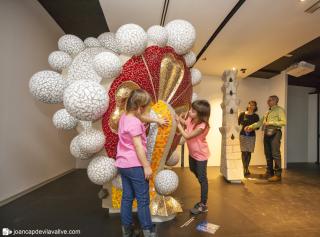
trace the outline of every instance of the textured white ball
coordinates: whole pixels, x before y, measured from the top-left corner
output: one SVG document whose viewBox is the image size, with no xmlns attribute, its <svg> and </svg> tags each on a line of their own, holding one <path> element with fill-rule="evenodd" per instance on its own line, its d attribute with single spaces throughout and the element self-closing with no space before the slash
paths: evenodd
<svg viewBox="0 0 320 237">
<path fill-rule="evenodd" d="M 177 54 L 178 54 L 182 55 L 187 53 L 192 47 L 195 41 L 196 37 L 196 32 L 194 27 L 188 22 L 184 20 L 174 20 L 170 22 L 165 26 L 165 28 L 168 33 L 168 40 L 167 45 L 173 47 Z"/>
<path fill-rule="evenodd" d="M 111 158 L 109 158 L 105 156 L 99 156 L 95 158 L 89 163 L 87 170 L 87 173 L 90 180 L 94 183 L 98 185 L 102 185 L 107 182 L 109 182 L 116 177 L 117 173 L 117 169 L 115 165 L 115 160 Z"/>
<path fill-rule="evenodd" d="M 95 56 L 93 63 L 94 70 L 96 71 L 98 75 L 104 78 L 110 79 L 116 77 L 120 74 L 122 67 L 122 63 L 119 57 L 116 55 L 110 52 L 102 52 Z"/>
<path fill-rule="evenodd" d="M 202 76 L 201 72 L 197 69 L 196 68 L 192 68 L 190 71 L 191 73 L 191 77 L 192 85 L 194 86 L 198 85 L 201 81 L 202 80 Z"/>
<path fill-rule="evenodd" d="M 91 129 L 81 133 L 79 136 L 79 145 L 81 152 L 90 153 L 94 153 L 98 152 L 104 147 L 105 141 L 105 137 L 103 132 L 95 129 Z"/>
<path fill-rule="evenodd" d="M 71 55 L 72 56 L 74 56 L 86 48 L 82 40 L 78 37 L 74 35 L 67 34 L 63 36 L 58 40 L 58 46 L 59 50 L 63 51 Z"/>
<path fill-rule="evenodd" d="M 133 55 L 138 55 L 142 54 L 145 49 L 147 45 L 147 35 L 145 31 L 139 26 L 135 24 L 127 24 L 122 26 L 117 30 L 116 35 L 116 39 L 119 44 L 119 48 L 121 53 L 123 54 L 132 56 Z"/>
<path fill-rule="evenodd" d="M 93 81 L 87 80 L 80 80 L 73 83 L 67 87 L 64 93 L 63 99 L 66 110 L 74 117 L 80 120 L 88 121 L 92 121 L 100 118 L 104 114 L 107 109 L 108 105 L 108 98 L 106 90 L 98 83 Z"/>
<path fill-rule="evenodd" d="M 174 171 L 170 170 L 162 170 L 156 175 L 155 180 L 155 187 L 157 192 L 161 195 L 169 195 L 174 192 L 177 188 L 179 183 L 179 179 L 177 175 Z"/>
<path fill-rule="evenodd" d="M 83 160 L 89 159 L 93 154 L 86 153 L 81 151 L 80 149 L 79 142 L 79 135 L 75 137 L 74 137 L 72 141 L 71 140 L 70 148 L 70 152 L 75 158 Z"/>
<path fill-rule="evenodd" d="M 189 52 L 183 56 L 185 60 L 187 67 L 192 67 L 196 61 L 196 56 L 194 52 L 191 51 Z"/>
<path fill-rule="evenodd" d="M 116 38 L 114 33 L 110 32 L 106 32 L 101 34 L 98 36 L 98 39 L 102 46 L 108 49 L 113 51 L 115 53 L 119 53 L 118 42 L 117 44 Z"/>
<path fill-rule="evenodd" d="M 112 185 L 118 189 L 122 190 L 122 181 L 121 176 L 119 173 L 112 181 Z"/>
<path fill-rule="evenodd" d="M 192 102 L 196 101 L 198 99 L 198 95 L 194 92 L 192 94 Z"/>
<path fill-rule="evenodd" d="M 34 74 L 31 78 L 29 82 L 29 88 L 30 92 L 36 99 L 45 103 L 52 104 L 61 103 L 63 99 L 63 95 L 66 84 L 66 82 L 59 73 L 53 71 L 49 71 L 45 70 L 46 71 L 41 71 Z"/>
<path fill-rule="evenodd" d="M 173 166 L 177 165 L 180 159 L 180 156 L 177 151 L 174 151 L 170 157 L 166 162 L 166 165 L 169 166 Z"/>
<path fill-rule="evenodd" d="M 66 110 L 67 109 L 59 109 L 53 116 L 53 123 L 56 128 L 61 129 L 69 130 L 74 128 L 77 126 L 78 120 L 70 115 Z"/>
<path fill-rule="evenodd" d="M 85 39 L 84 42 L 85 46 L 88 47 L 101 47 L 101 42 L 100 44 L 99 40 L 93 37 L 89 37 Z"/>
<path fill-rule="evenodd" d="M 156 45 L 161 46 L 159 47 L 164 47 L 167 43 L 168 38 L 168 34 L 164 27 L 163 27 L 159 25 L 154 25 L 156 26 L 151 26 L 147 31 L 148 36 L 148 40 L 155 44 Z"/>
<path fill-rule="evenodd" d="M 72 60 L 71 56 L 68 54 L 62 51 L 54 51 L 49 55 L 48 60 L 49 65 L 55 70 L 59 71 L 60 72 L 64 69 L 68 67 L 71 64 Z"/>
</svg>

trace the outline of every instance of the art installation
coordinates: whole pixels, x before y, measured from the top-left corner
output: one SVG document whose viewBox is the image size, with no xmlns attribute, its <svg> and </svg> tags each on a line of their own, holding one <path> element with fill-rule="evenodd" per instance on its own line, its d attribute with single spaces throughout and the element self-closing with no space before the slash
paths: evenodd
<svg viewBox="0 0 320 237">
<path fill-rule="evenodd" d="M 220 131 L 222 135 L 221 150 L 221 160 L 220 171 L 226 179 L 231 182 L 240 182 L 243 178 L 243 167 L 241 158 L 241 154 L 239 140 L 239 136 L 240 128 L 238 125 L 238 107 L 241 101 L 238 99 L 237 92 L 238 82 L 236 76 L 238 71 L 234 70 L 228 70 L 223 73 L 222 79 L 224 83 L 222 87 L 223 95 L 223 102 L 221 103 L 221 107 L 223 111 L 222 127 L 220 127 Z"/>
<path fill-rule="evenodd" d="M 179 181 L 178 177 L 173 171 L 165 169 L 165 165 L 174 167 L 179 161 L 179 157 L 175 150 L 181 139 L 181 135 L 176 132 L 176 126 L 175 116 L 188 111 L 191 103 L 197 96 L 193 91 L 193 87 L 201 82 L 201 72 L 194 68 L 190 69 L 196 61 L 196 56 L 191 50 L 196 37 L 195 29 L 189 22 L 182 20 L 175 20 L 170 22 L 164 27 L 157 25 L 151 27 L 146 31 L 136 24 L 127 24 L 122 26 L 114 33 L 109 32 L 103 33 L 97 38 L 89 37 L 83 41 L 75 35 L 63 35 L 58 42 L 58 50 L 51 53 L 48 59 L 49 64 L 54 71 L 49 70 L 41 71 L 33 75 L 29 84 L 30 92 L 37 100 L 50 104 L 63 103 L 64 108 L 56 112 L 53 117 L 53 125 L 59 129 L 69 130 L 76 127 L 80 134 L 73 139 L 70 145 L 70 152 L 77 159 L 92 159 L 87 169 L 88 177 L 93 183 L 107 187 L 111 187 L 111 199 L 108 208 L 119 212 L 122 192 L 121 178 L 115 166 L 116 149 L 118 141 L 117 128 L 119 119 L 124 110 L 125 102 L 131 90 L 139 88 L 146 90 L 152 96 L 152 103 L 149 113 L 151 117 L 159 117 L 166 118 L 169 122 L 168 126 L 161 127 L 156 124 L 149 124 L 148 133 L 147 157 L 150 162 L 154 174 L 150 182 L 151 213 L 155 217 L 171 219 L 178 212 L 182 211 L 180 203 L 170 195 L 177 189 Z"/>
</svg>

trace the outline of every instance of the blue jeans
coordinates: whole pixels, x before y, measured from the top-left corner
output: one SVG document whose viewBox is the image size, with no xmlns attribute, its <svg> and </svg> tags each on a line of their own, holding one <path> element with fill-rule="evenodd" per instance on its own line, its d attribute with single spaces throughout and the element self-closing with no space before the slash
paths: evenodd
<svg viewBox="0 0 320 237">
<path fill-rule="evenodd" d="M 143 167 L 133 167 L 131 168 L 118 168 L 121 175 L 123 191 L 121 205 L 121 221 L 123 226 L 131 226 L 133 221 L 132 220 L 132 206 L 134 198 L 138 199 L 137 200 L 138 206 L 138 216 L 141 227 L 146 230 L 152 228 L 152 223 L 149 206 L 150 202 L 149 191 L 149 181 L 145 179 Z"/>
</svg>

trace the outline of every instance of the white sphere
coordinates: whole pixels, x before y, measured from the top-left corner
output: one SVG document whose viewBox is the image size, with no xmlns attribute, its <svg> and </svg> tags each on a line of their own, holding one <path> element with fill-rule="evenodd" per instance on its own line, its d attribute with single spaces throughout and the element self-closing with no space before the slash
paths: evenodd
<svg viewBox="0 0 320 237">
<path fill-rule="evenodd" d="M 183 56 L 185 60 L 187 67 L 189 67 L 193 66 L 196 61 L 196 56 L 194 52 L 191 51 L 189 52 Z"/>
<path fill-rule="evenodd" d="M 196 32 L 194 27 L 188 22 L 184 20 L 174 20 L 170 22 L 165 26 L 165 28 L 168 33 L 168 40 L 167 45 L 172 47 L 176 52 L 178 54 L 182 55 L 187 53 L 192 47 L 195 41 L 196 37 Z"/>
<path fill-rule="evenodd" d="M 177 165 L 180 159 L 180 156 L 177 151 L 174 151 L 170 157 L 166 162 L 166 165 L 169 166 L 173 166 Z"/>
<path fill-rule="evenodd" d="M 119 57 L 116 55 L 110 52 L 102 52 L 95 56 L 93 63 L 93 67 L 99 76 L 109 79 L 117 77 L 120 73 L 122 68 L 122 63 Z"/>
<path fill-rule="evenodd" d="M 70 148 L 70 152 L 75 158 L 83 160 L 89 159 L 93 154 L 86 153 L 81 151 L 80 149 L 79 142 L 79 135 L 75 137 L 74 137 L 72 141 L 71 140 Z"/>
<path fill-rule="evenodd" d="M 87 173 L 90 180 L 94 183 L 98 185 L 102 185 L 107 182 L 109 182 L 116 177 L 117 173 L 117 169 L 115 165 L 115 160 L 111 158 L 109 158 L 105 156 L 98 156 L 93 159 L 89 164 L 87 169 Z"/>
<path fill-rule="evenodd" d="M 147 45 L 147 35 L 145 31 L 139 26 L 135 24 L 127 24 L 122 26 L 117 30 L 116 35 L 116 39 L 119 44 L 119 48 L 121 53 L 123 54 L 132 56 L 133 55 L 138 55 L 142 54 L 145 49 Z"/>
<path fill-rule="evenodd" d="M 192 102 L 196 101 L 198 98 L 198 97 L 197 93 L 193 92 L 192 95 Z"/>
<path fill-rule="evenodd" d="M 53 116 L 53 123 L 56 128 L 61 129 L 69 130 L 74 128 L 77 126 L 78 120 L 70 115 L 66 110 L 67 109 L 59 109 Z"/>
<path fill-rule="evenodd" d="M 67 87 L 64 93 L 63 99 L 64 105 L 67 111 L 74 117 L 80 120 L 88 121 L 92 121 L 100 118 L 104 114 L 108 107 L 108 101 L 109 101 L 106 90 L 98 83 L 93 81 L 87 80 L 80 80 L 73 83 Z"/>
<path fill-rule="evenodd" d="M 55 70 L 59 71 L 60 72 L 64 69 L 68 67 L 71 64 L 72 60 L 71 56 L 68 54 L 62 51 L 54 51 L 49 55 L 48 60 L 49 65 Z"/>
<path fill-rule="evenodd" d="M 148 40 L 155 44 L 156 45 L 161 46 L 159 47 L 164 47 L 167 43 L 168 38 L 168 34 L 164 27 L 163 27 L 159 25 L 154 25 L 156 26 L 151 26 L 147 31 L 148 36 Z"/>
<path fill-rule="evenodd" d="M 102 46 L 108 49 L 113 51 L 115 53 L 119 53 L 118 42 L 117 44 L 116 38 L 114 33 L 110 32 L 106 32 L 101 34 L 98 36 L 98 39 Z"/>
<path fill-rule="evenodd" d="M 191 73 L 191 77 L 192 85 L 194 86 L 198 85 L 201 81 L 202 80 L 202 76 L 201 72 L 197 69 L 196 68 L 192 68 L 190 71 Z"/>
<path fill-rule="evenodd" d="M 66 86 L 66 82 L 59 73 L 52 71 L 44 70 L 46 71 L 41 71 L 34 74 L 31 78 L 29 82 L 29 88 L 30 92 L 36 99 L 45 103 L 52 104 L 61 103 L 63 100 L 63 93 Z"/>
<path fill-rule="evenodd" d="M 91 129 L 81 133 L 79 136 L 79 146 L 81 151 L 87 153 L 94 153 L 98 152 L 104 147 L 105 141 L 105 137 L 103 132 L 95 129 Z"/>
<path fill-rule="evenodd" d="M 78 37 L 74 35 L 67 34 L 63 36 L 58 40 L 58 46 L 59 50 L 63 51 L 71 55 L 72 56 L 74 56 L 86 48 L 82 40 Z"/>
<path fill-rule="evenodd" d="M 119 173 L 112 181 L 112 185 L 118 189 L 122 190 L 122 181 L 121 176 Z"/>
<path fill-rule="evenodd" d="M 93 37 L 89 37 L 85 39 L 84 42 L 85 46 L 88 47 L 101 47 L 101 42 L 100 44 L 99 40 Z"/>
<path fill-rule="evenodd" d="M 89 80 L 95 81 L 99 83 L 100 83 L 102 79 L 96 72 L 93 67 L 93 61 L 96 55 L 107 50 L 102 47 L 93 47 L 91 48 L 87 48 L 78 54 L 74 59 L 68 69 L 67 79 L 68 85 L 72 84 L 75 81 L 84 79 Z"/>
<path fill-rule="evenodd" d="M 155 180 L 155 187 L 157 192 L 161 195 L 169 195 L 174 192 L 177 188 L 179 183 L 179 179 L 177 175 L 174 171 L 170 170 L 162 170 L 156 175 Z"/>
</svg>

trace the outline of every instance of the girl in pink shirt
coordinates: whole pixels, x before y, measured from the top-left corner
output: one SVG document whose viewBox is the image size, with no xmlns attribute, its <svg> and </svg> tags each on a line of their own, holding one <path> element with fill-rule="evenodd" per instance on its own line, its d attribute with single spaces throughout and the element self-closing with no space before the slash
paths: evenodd
<svg viewBox="0 0 320 237">
<path fill-rule="evenodd" d="M 210 105 L 208 101 L 204 100 L 197 100 L 192 103 L 192 109 L 188 112 L 188 116 L 186 120 L 184 119 L 184 115 L 180 115 L 180 117 L 177 117 L 178 124 L 178 128 L 182 135 L 186 140 L 189 152 L 189 166 L 190 170 L 194 173 L 198 180 L 200 184 L 201 188 L 201 201 L 196 204 L 190 211 L 194 214 L 198 214 L 202 212 L 207 212 L 208 210 L 207 206 L 208 190 L 207 167 L 207 161 L 210 155 L 210 153 L 206 139 L 209 129 Z M 184 124 L 185 128 L 182 128 Z"/>
<path fill-rule="evenodd" d="M 144 236 L 156 236 L 155 225 L 152 224 L 149 206 L 150 201 L 149 194 L 149 181 L 148 181 L 152 174 L 152 170 L 146 156 L 146 129 L 142 121 L 147 122 L 156 122 L 163 126 L 168 122 L 162 119 L 152 119 L 143 115 L 151 100 L 150 96 L 145 90 L 138 89 L 131 92 L 127 100 L 126 107 L 126 111 L 121 117 L 119 121 L 118 131 L 119 141 L 117 146 L 116 165 L 121 175 L 123 191 L 121 205 L 121 219 L 123 236 L 138 236 L 138 233 L 134 233 L 132 225 L 132 206 L 134 198 L 136 198 L 138 203 L 138 216 L 140 224 L 143 230 Z"/>
</svg>

